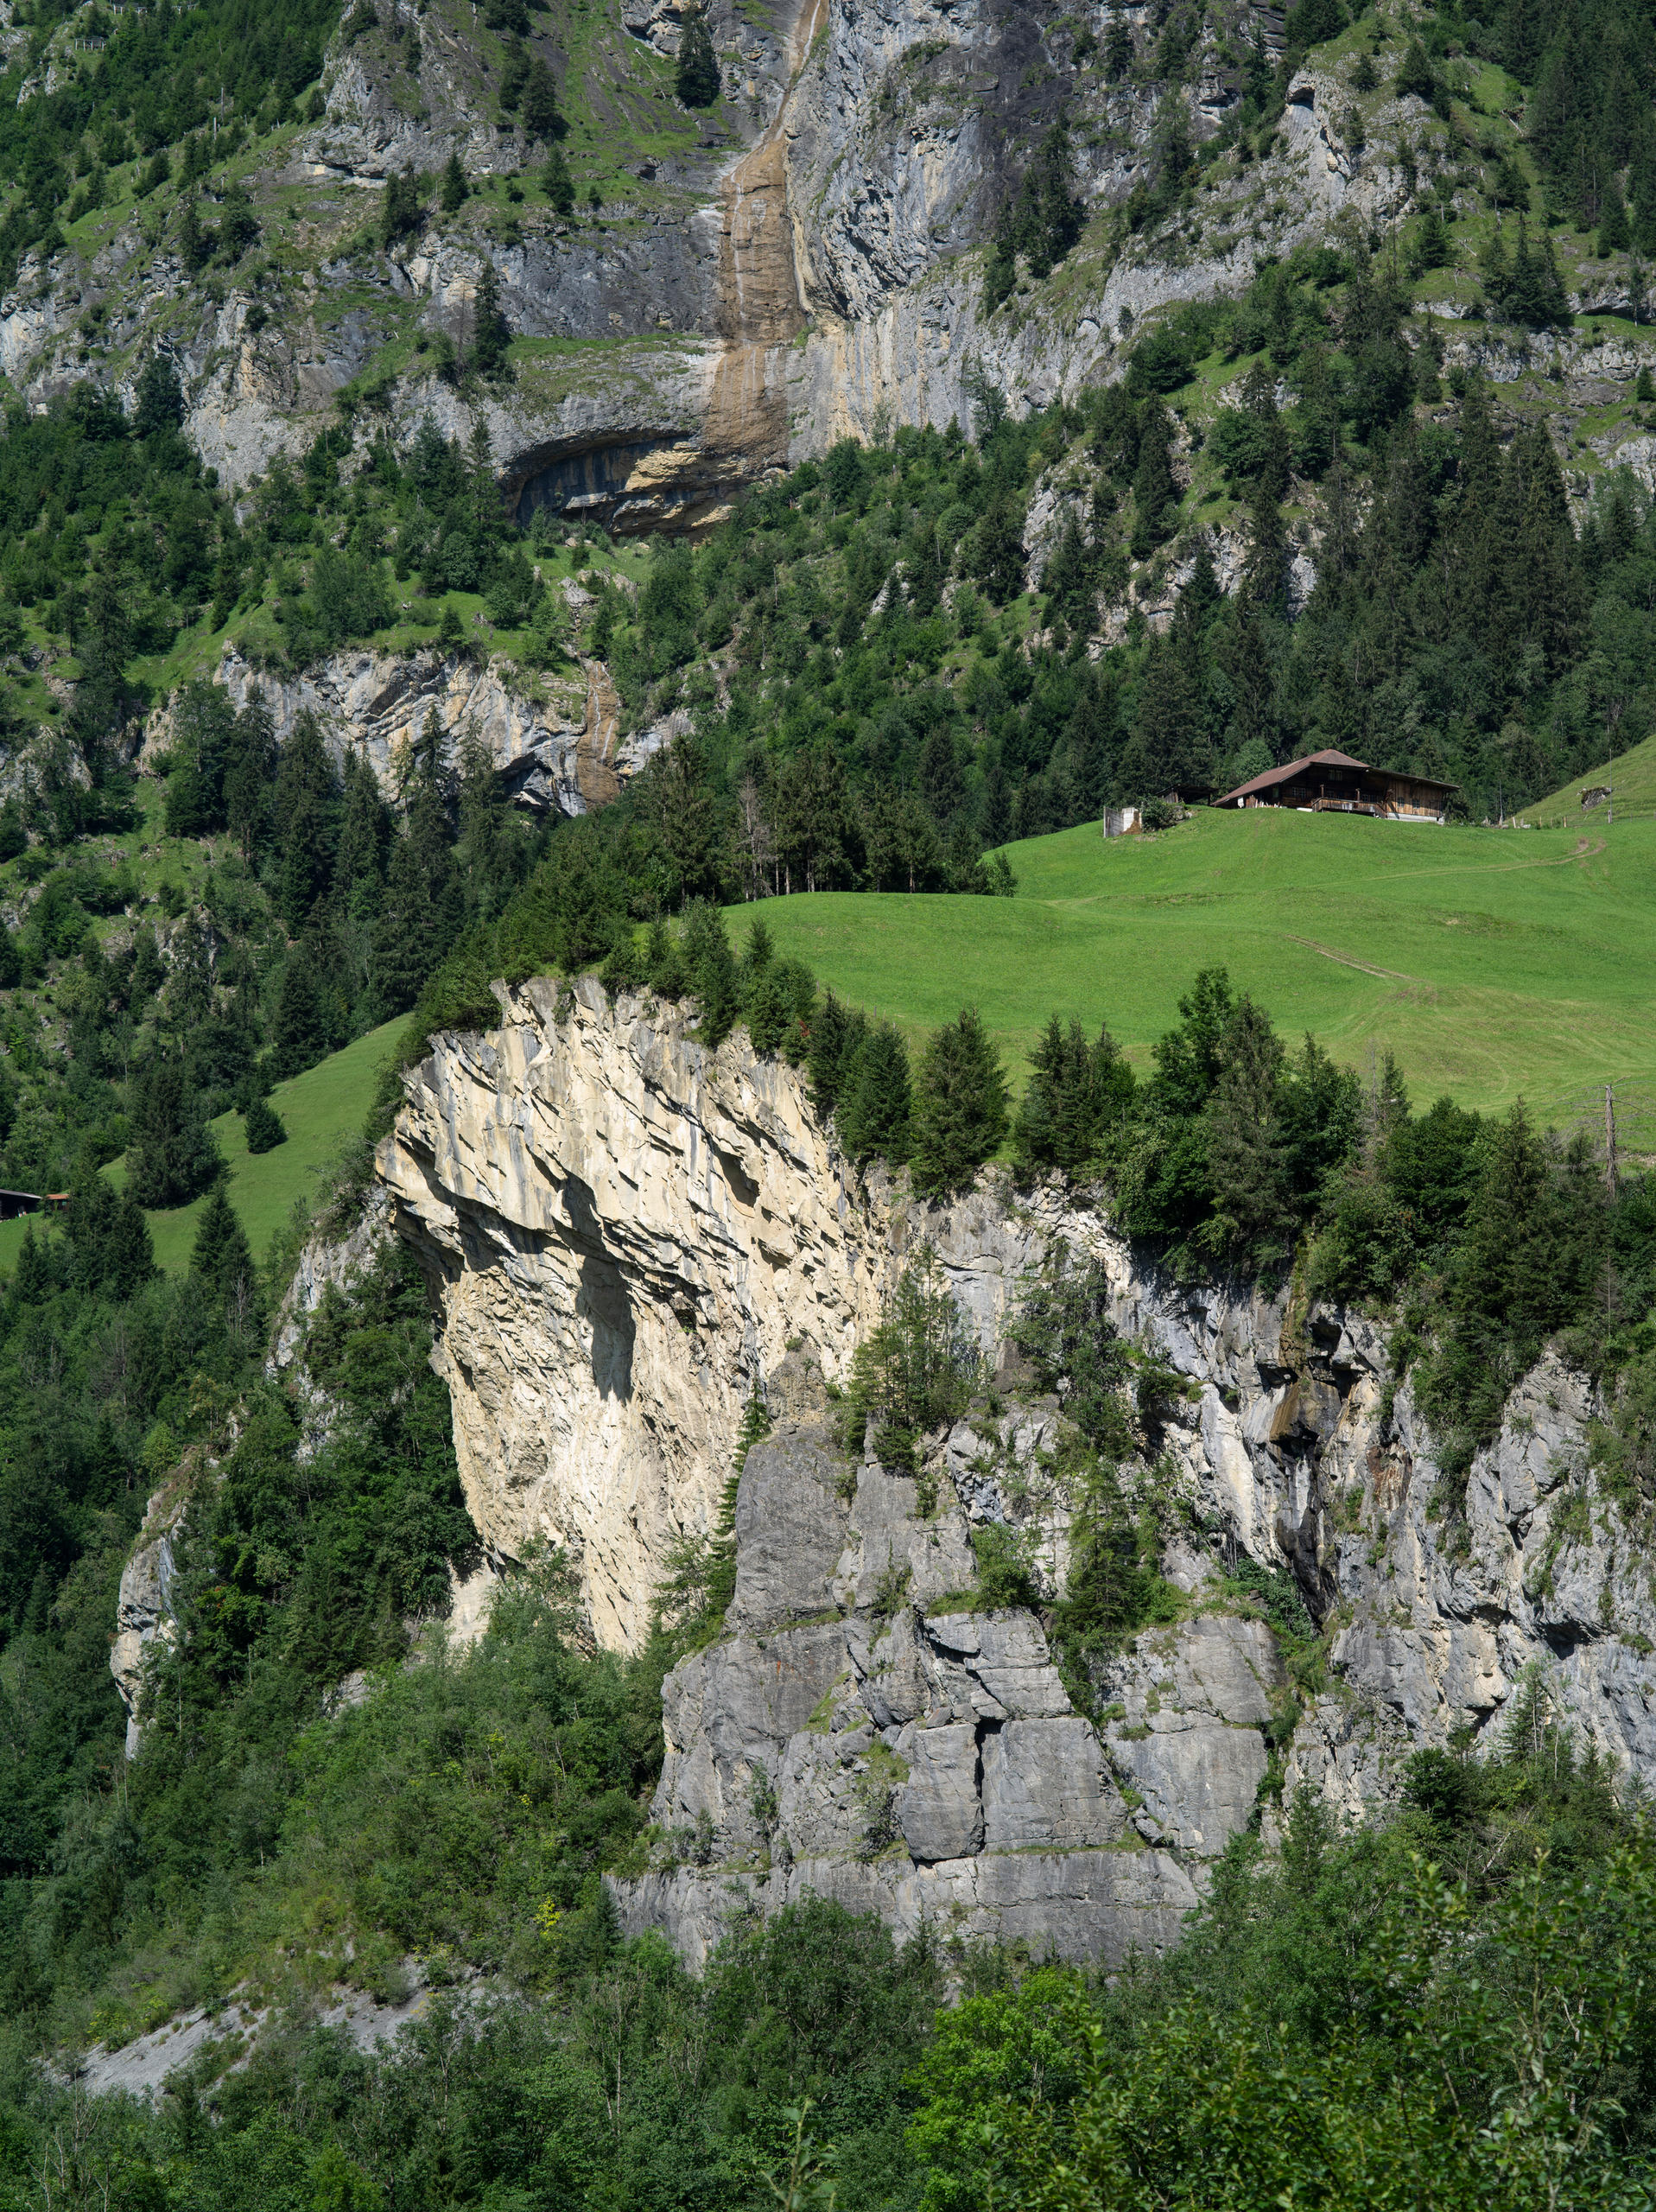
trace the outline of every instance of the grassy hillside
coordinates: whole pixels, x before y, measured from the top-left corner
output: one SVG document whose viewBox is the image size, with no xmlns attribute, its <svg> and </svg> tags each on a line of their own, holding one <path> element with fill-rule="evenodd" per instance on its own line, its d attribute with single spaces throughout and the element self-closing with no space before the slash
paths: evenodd
<svg viewBox="0 0 1656 2212">
<path fill-rule="evenodd" d="M 1221 962 L 1288 1033 L 1308 1029 L 1345 1062 L 1365 1061 L 1371 1042 L 1395 1051 L 1418 1096 L 1447 1091 L 1469 1108 L 1500 1108 L 1521 1094 L 1542 1109 L 1595 1081 L 1656 1082 L 1650 976 L 1656 969 L 1656 826 L 1634 822 L 1607 842 L 1601 825 L 1526 833 L 1376 823 L 1261 810 L 1242 817 L 1203 811 L 1163 836 L 1104 842 L 1095 827 L 1079 828 L 1009 848 L 1021 888 L 1016 899 L 828 894 L 767 902 L 763 912 L 782 949 L 807 959 L 824 982 L 916 1032 L 974 1001 L 1018 1063 L 1050 1011 L 1106 1023 L 1139 1066 L 1173 1016 L 1176 999 L 1201 966 Z"/>
<path fill-rule="evenodd" d="M 260 1156 L 247 1154 L 242 1116 L 232 1110 L 211 1123 L 229 1169 L 229 1193 L 257 1256 L 262 1256 L 296 1203 L 314 1196 L 318 1175 L 359 1132 L 378 1081 L 403 1023 L 397 1020 L 371 1032 L 309 1071 L 274 1088 L 270 1101 L 289 1131 L 286 1143 Z M 203 1197 L 189 1205 L 148 1215 L 157 1263 L 168 1273 L 182 1271 L 189 1263 Z M 24 1218 L 0 1224 L 0 1272 L 12 1268 L 27 1225 Z M 124 1164 L 117 1162 L 105 1171 L 117 1185 L 124 1182 Z"/>
<path fill-rule="evenodd" d="M 1656 817 L 1656 737 L 1653 737 L 1601 767 L 1592 769 L 1526 810 L 1524 818 L 1544 823 L 1562 822 L 1569 826 L 1577 823 L 1602 833 L 1606 811 L 1602 804 L 1584 816 L 1580 804 L 1583 790 L 1612 786 L 1615 817 L 1621 819 Z"/>
</svg>

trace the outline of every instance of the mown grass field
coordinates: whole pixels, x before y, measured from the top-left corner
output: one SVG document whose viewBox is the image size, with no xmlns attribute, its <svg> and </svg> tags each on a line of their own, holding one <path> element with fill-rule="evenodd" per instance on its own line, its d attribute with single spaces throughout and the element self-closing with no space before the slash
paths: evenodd
<svg viewBox="0 0 1656 2212">
<path fill-rule="evenodd" d="M 260 1156 L 247 1154 L 242 1116 L 233 1110 L 212 1122 L 229 1171 L 228 1191 L 257 1259 L 263 1259 L 273 1236 L 287 1223 L 295 1203 L 315 1196 L 318 1175 L 360 1131 L 380 1075 L 404 1023 L 400 1019 L 371 1032 L 308 1071 L 274 1088 L 270 1101 L 289 1130 L 287 1142 Z M 188 1206 L 148 1215 L 158 1265 L 168 1274 L 188 1269 L 202 1198 Z M 0 1224 L 0 1270 L 14 1267 L 27 1222 L 20 1219 Z M 117 1185 L 124 1181 L 124 1163 L 117 1163 L 105 1171 Z"/>
<path fill-rule="evenodd" d="M 1393 1049 L 1421 1103 L 1444 1092 L 1481 1111 L 1506 1107 L 1521 1095 L 1545 1116 L 1592 1084 L 1656 1086 L 1656 823 L 1640 821 L 1527 831 L 1450 828 L 1259 810 L 1241 816 L 1202 810 L 1162 836 L 1105 842 L 1093 825 L 1008 848 L 1020 889 L 1015 899 L 827 894 L 767 902 L 763 912 L 782 950 L 806 958 L 823 982 L 917 1035 L 973 1001 L 1001 1039 L 1020 1083 L 1027 1050 L 1050 1012 L 1107 1025 L 1141 1069 L 1196 972 L 1221 963 L 1290 1035 L 1309 1030 L 1340 1060 L 1364 1066 L 1372 1049 Z M 739 946 L 752 910 L 735 908 L 729 916 Z"/>
</svg>

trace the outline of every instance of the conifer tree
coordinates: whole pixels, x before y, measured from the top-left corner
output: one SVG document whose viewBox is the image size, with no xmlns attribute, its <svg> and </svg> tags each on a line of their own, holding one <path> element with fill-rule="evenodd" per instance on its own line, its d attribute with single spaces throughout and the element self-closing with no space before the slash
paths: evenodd
<svg viewBox="0 0 1656 2212">
<path fill-rule="evenodd" d="M 1161 400 L 1153 395 L 1145 403 L 1139 427 L 1139 454 L 1132 486 L 1136 512 L 1131 546 L 1135 558 L 1143 559 L 1171 534 L 1168 510 L 1177 503 L 1178 495 L 1170 461 L 1171 425 Z"/>
<path fill-rule="evenodd" d="M 340 908 L 353 922 L 370 924 L 378 913 L 383 895 L 384 856 L 389 834 L 389 817 L 374 773 L 365 756 L 354 751 L 346 754 L 342 774 L 343 798 L 333 885 Z"/>
<path fill-rule="evenodd" d="M 295 946 L 289 953 L 283 972 L 271 1023 L 271 1070 L 279 1080 L 302 1072 L 327 1055 L 331 1043 L 324 1004 L 308 942 Z"/>
<path fill-rule="evenodd" d="M 450 842 L 441 729 L 434 709 L 429 709 L 415 750 L 403 823 L 395 835 L 388 866 L 385 893 L 374 936 L 371 972 L 375 1001 L 387 1014 L 405 1011 L 459 935 L 464 918 L 464 891 Z M 595 949 L 602 950 L 609 936 L 607 923 Z"/>
<path fill-rule="evenodd" d="M 575 201 L 574 189 L 566 158 L 561 148 L 555 145 L 548 156 L 542 174 L 542 188 L 549 201 L 559 214 L 566 219 L 574 214 Z"/>
<path fill-rule="evenodd" d="M 1612 252 L 1627 251 L 1633 239 L 1627 210 L 1619 182 L 1613 173 L 1602 199 L 1597 232 L 1597 251 L 1600 258 L 1608 257 Z"/>
<path fill-rule="evenodd" d="M 492 259 L 485 254 L 481 264 L 475 293 L 473 357 L 477 368 L 484 374 L 494 373 L 504 364 L 511 337 L 511 326 L 501 306 L 498 276 Z"/>
<path fill-rule="evenodd" d="M 132 1141 L 129 1154 L 129 1186 L 138 1206 L 147 1210 L 165 1209 L 188 1203 L 204 1190 L 223 1165 L 198 1096 L 188 1085 L 183 1067 L 178 1060 L 162 1060 L 133 1079 Z"/>
<path fill-rule="evenodd" d="M 682 949 L 691 988 L 701 1005 L 698 1033 L 702 1041 L 715 1050 L 732 1030 L 741 1012 L 740 977 L 719 910 L 705 900 L 696 900 L 688 911 Z"/>
<path fill-rule="evenodd" d="M 257 1325 L 260 1302 L 257 1277 L 245 1234 L 221 1182 L 215 1185 L 200 1215 L 191 1263 L 191 1275 L 204 1284 L 232 1319 L 246 1326 Z"/>
<path fill-rule="evenodd" d="M 975 1009 L 968 1007 L 934 1033 L 923 1054 L 914 1094 L 911 1157 L 914 1185 L 920 1192 L 939 1195 L 962 1188 L 999 1147 L 1008 1126 L 1008 1090 L 999 1055 Z"/>
<path fill-rule="evenodd" d="M 1143 675 L 1131 747 L 1123 769 L 1136 778 L 1135 797 L 1151 797 L 1206 783 L 1211 776 L 1210 751 L 1201 727 L 1201 703 L 1186 657 L 1177 651 L 1173 638 L 1164 633 L 1152 637 Z"/>
<path fill-rule="evenodd" d="M 160 353 L 152 353 L 145 361 L 136 387 L 131 432 L 135 437 L 147 438 L 181 428 L 186 409 L 183 392 L 174 363 Z"/>
<path fill-rule="evenodd" d="M 650 926 L 644 962 L 645 977 L 650 990 L 667 1001 L 676 1002 L 688 995 L 690 982 L 680 939 L 670 931 L 663 918 L 657 917 Z"/>
<path fill-rule="evenodd" d="M 110 1225 L 105 1251 L 105 1282 L 110 1295 L 123 1302 L 156 1274 L 151 1236 L 142 1208 L 130 1188 L 120 1192 L 114 1215 Z"/>
<path fill-rule="evenodd" d="M 1062 620 L 1089 637 L 1097 625 L 1097 605 L 1094 557 L 1084 540 L 1074 509 L 1068 512 L 1057 544 L 1046 564 L 1042 577 L 1042 588 L 1047 596 L 1049 619 Z"/>
<path fill-rule="evenodd" d="M 1434 200 L 1429 201 L 1420 219 L 1410 251 L 1410 266 L 1416 275 L 1445 265 L 1451 257 L 1449 238 L 1438 203 Z"/>
<path fill-rule="evenodd" d="M 807 1058 L 813 1101 L 821 1114 L 831 1116 L 839 1105 L 866 1032 L 866 1021 L 860 1010 L 848 1009 L 831 990 L 827 993 L 812 1027 Z"/>
<path fill-rule="evenodd" d="M 452 151 L 444 167 L 440 185 L 440 201 L 444 212 L 451 215 L 458 213 L 469 195 L 469 185 L 457 151 Z"/>
<path fill-rule="evenodd" d="M 781 963 L 771 963 L 764 967 L 745 988 L 745 1011 L 751 1044 L 756 1052 L 766 1055 L 780 1052 L 794 1027 L 792 1007 Z"/>
<path fill-rule="evenodd" d="M 298 934 L 332 883 L 337 821 L 338 786 L 317 717 L 307 708 L 297 715 L 292 736 L 282 749 L 274 798 L 276 838 L 282 854 L 279 904 L 290 934 Z"/>
<path fill-rule="evenodd" d="M 861 1163 L 878 1154 L 897 1166 L 909 1159 L 911 1144 L 912 1084 L 908 1052 L 900 1033 L 890 1024 L 870 1025 L 857 1046 L 853 1058 L 848 1054 L 841 1061 L 841 1096 L 834 1117 L 835 1130 L 849 1156 Z"/>
<path fill-rule="evenodd" d="M 249 1101 L 244 1110 L 245 1140 L 250 1154 L 261 1155 L 278 1147 L 287 1140 L 287 1131 L 279 1116 L 265 1097 L 256 1093 Z"/>
<path fill-rule="evenodd" d="M 695 5 L 686 14 L 677 60 L 676 85 L 678 98 L 686 107 L 704 108 L 712 105 L 720 94 L 721 79 L 704 8 Z"/>
<path fill-rule="evenodd" d="M 1136 1092 L 1135 1077 L 1106 1027 L 1089 1048 L 1078 1022 L 1064 1024 L 1054 1014 L 1031 1056 L 1031 1077 L 1014 1124 L 1015 1157 L 1022 1174 L 1055 1169 L 1072 1177 L 1082 1177 L 1096 1165 L 1104 1137 L 1130 1116 Z"/>
<path fill-rule="evenodd" d="M 550 139 L 561 134 L 564 125 L 558 105 L 555 82 L 544 60 L 538 56 L 530 64 L 523 88 L 520 113 L 524 133 L 530 141 Z"/>
</svg>

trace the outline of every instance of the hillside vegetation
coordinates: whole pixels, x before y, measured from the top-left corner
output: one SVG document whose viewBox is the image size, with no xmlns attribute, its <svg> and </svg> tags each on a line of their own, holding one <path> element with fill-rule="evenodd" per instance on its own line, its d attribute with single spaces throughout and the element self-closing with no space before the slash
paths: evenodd
<svg viewBox="0 0 1656 2212">
<path fill-rule="evenodd" d="M 917 1034 L 973 1002 L 1017 1068 L 1051 1011 L 1108 1027 L 1126 1055 L 1142 1070 L 1172 999 L 1197 969 L 1221 962 L 1290 1036 L 1309 1031 L 1340 1060 L 1363 1068 L 1373 1050 L 1393 1052 L 1415 1090 L 1488 1112 L 1524 1096 L 1542 1113 L 1603 1080 L 1656 1083 L 1656 1047 L 1648 1024 L 1648 973 L 1656 951 L 1656 829 L 1635 821 L 1606 836 L 1602 813 L 1566 831 L 1504 832 L 1252 810 L 1242 816 L 1200 809 L 1172 831 L 1106 842 L 1094 824 L 1006 849 L 1019 888 L 1012 901 L 828 895 L 767 901 L 761 912 L 779 947 L 806 960 L 834 990 Z M 739 940 L 745 909 L 728 916 Z"/>
<path fill-rule="evenodd" d="M 949 40 L 917 41 L 851 98 L 878 207 L 881 131 L 922 171 L 928 117 L 1004 116 L 946 281 L 978 308 L 961 420 L 847 436 L 738 496 L 694 538 L 618 543 L 590 518 L 509 505 L 488 418 L 555 448 L 600 386 L 708 342 L 663 309 L 631 336 L 527 336 L 511 320 L 523 258 L 632 280 L 763 118 L 744 73 L 765 6 L 669 9 L 682 63 L 650 44 L 663 15 L 600 1 L 15 2 L 0 29 L 0 276 L 17 378 L 0 403 L 0 1184 L 68 1192 L 62 1217 L 0 1230 L 0 2212 L 1618 2212 L 1656 2198 L 1656 1846 L 1646 1809 L 1533 1675 L 1482 1737 L 1397 1763 L 1386 1808 L 1348 1825 L 1283 1790 L 1279 1710 L 1265 1785 L 1174 1955 L 1104 1977 L 923 1927 L 912 1942 L 819 1897 L 730 1936 L 698 1980 L 655 1935 L 624 1942 L 605 1880 L 701 1842 L 649 1835 L 665 1669 L 719 1633 L 733 1579 L 733 1519 L 682 1547 L 641 1652 L 596 1652 L 557 1553 L 520 1560 L 475 1648 L 451 1650 L 442 1626 L 482 1548 L 462 1494 L 426 1285 L 397 1246 L 309 1316 L 292 1366 L 267 1370 L 270 1325 L 303 1233 L 350 1226 L 404 1065 L 435 1029 L 492 1022 L 495 979 L 592 974 L 798 1069 L 848 1161 L 947 1200 L 990 1166 L 1013 1207 L 1044 1180 L 1108 1216 L 1175 1280 L 1340 1302 L 1386 1327 L 1385 1420 L 1406 1380 L 1438 1474 L 1427 1510 L 1451 1562 L 1510 1390 L 1550 1344 L 1599 1391 L 1583 1457 L 1635 1555 L 1656 1517 L 1656 1185 L 1632 1141 L 1611 1178 L 1583 1103 L 1656 1082 L 1656 505 L 1646 485 L 1656 229 L 1656 13 L 1652 0 L 1444 0 L 1416 11 L 1177 0 L 1150 13 L 1012 10 L 1030 60 L 1000 109 Z M 384 785 L 343 734 L 214 681 L 232 649 L 268 688 L 366 645 L 448 672 L 482 658 L 525 709 L 607 668 L 646 765 L 600 814 L 535 823 L 514 809 L 485 743 L 425 716 Z M 1107 1656 L 1182 1605 L 1161 1543 L 1220 1534 L 1130 1510 L 1114 1468 L 1180 1378 L 1106 1329 L 1103 1271 L 1052 1264 L 1021 1289 L 1016 1340 L 1101 1457 L 1053 1643 Z M 950 1303 L 898 1295 L 853 1364 L 844 1427 L 901 1468 L 983 1379 Z M 1451 826 L 1178 810 L 1165 800 L 1327 745 L 1456 785 Z M 145 1656 L 137 1756 L 109 1669 L 119 1586 L 153 1503 L 171 1531 L 168 1628 Z M 1119 270 L 1111 382 L 1030 404 L 1019 337 L 1075 330 Z M 86 2094 L 77 2062 L 198 2012 L 221 2025 L 149 2101 Z M 1291 1631 L 1290 1695 L 1329 1685 L 1341 1611 L 1253 1562 Z M 1319 237 L 1297 236 L 1281 148 L 1311 121 L 1348 194 Z M 397 2044 L 365 2056 L 320 2008 L 429 1993 Z M 996 1532 L 962 1604 L 1034 1605 L 1015 1537 Z M 233 486 L 197 448 L 244 401 L 258 470 Z M 363 185 L 345 142 L 380 152 L 408 130 L 454 146 Z M 1156 800 L 1156 835 L 1106 843 L 1100 811 Z M 256 2052 L 227 2024 L 232 1996 L 266 2015 Z M 1616 822 L 1578 800 L 1615 781 Z"/>
</svg>

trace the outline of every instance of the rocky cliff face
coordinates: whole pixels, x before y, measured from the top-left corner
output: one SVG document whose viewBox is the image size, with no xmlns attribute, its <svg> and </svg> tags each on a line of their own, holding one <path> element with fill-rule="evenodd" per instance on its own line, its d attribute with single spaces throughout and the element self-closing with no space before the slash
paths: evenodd
<svg viewBox="0 0 1656 2212">
<path fill-rule="evenodd" d="M 427 414 L 462 435 L 485 422 L 504 491 L 523 514 L 543 505 L 635 531 L 705 523 L 764 470 L 880 422 L 961 419 L 980 377 L 1022 409 L 1120 374 L 1129 334 L 1167 304 L 1242 289 L 1259 261 L 1304 241 L 1384 232 L 1437 191 L 1448 213 L 1479 212 L 1452 138 L 1415 96 L 1358 90 L 1350 54 L 1312 54 L 1261 156 L 1210 173 L 1198 209 L 1170 221 L 1094 225 L 1050 278 L 1028 278 L 994 315 L 982 312 L 983 245 L 998 212 L 1058 114 L 1069 119 L 1077 188 L 1089 212 L 1108 213 L 1154 178 L 1172 124 L 1199 145 L 1236 111 L 1255 29 L 1279 53 L 1274 15 L 1215 8 L 1177 76 L 1158 75 L 1152 11 L 1120 10 L 1134 39 L 1135 68 L 1111 80 L 1095 60 L 1114 16 L 996 0 L 786 0 L 765 10 L 716 0 L 708 13 L 728 97 L 716 113 L 693 115 L 670 103 L 663 72 L 682 35 L 678 0 L 611 0 L 536 24 L 528 49 L 551 67 L 578 126 L 568 143 L 578 184 L 603 176 L 602 207 L 562 218 L 534 190 L 500 207 L 500 181 L 533 171 L 543 150 L 497 108 L 500 48 L 463 0 L 429 0 L 414 32 L 396 9 L 333 40 L 320 118 L 276 133 L 250 179 L 263 223 L 282 243 L 225 276 L 190 280 L 160 204 L 81 223 L 51 258 L 26 257 L 0 310 L 0 367 L 31 401 L 89 373 L 130 392 L 144 349 L 162 343 L 187 376 L 192 435 L 226 482 L 246 483 L 279 451 L 301 452 L 353 378 L 372 384 L 374 407 L 405 440 Z M 511 389 L 454 392 L 416 342 L 439 331 L 464 342 L 484 262 L 493 264 L 523 353 Z M 484 196 L 385 248 L 374 230 L 378 189 L 404 167 L 432 176 L 455 151 Z M 1596 440 L 1597 339 L 1573 334 L 1552 350 L 1547 411 Z M 1451 350 L 1500 375 L 1536 375 L 1543 364 L 1463 315 L 1458 294 L 1439 304 Z M 1621 256 L 1566 271 L 1583 312 L 1627 310 L 1633 264 Z"/>
<path fill-rule="evenodd" d="M 402 654 L 364 646 L 335 652 L 299 675 L 254 668 L 234 648 L 226 651 L 214 675 L 238 712 L 257 692 L 270 712 L 277 741 L 285 745 L 301 713 L 314 715 L 337 763 L 349 749 L 366 759 L 388 798 L 397 795 L 428 718 L 435 718 L 445 761 L 453 770 L 468 736 L 485 747 L 504 791 L 531 811 L 580 815 L 608 803 L 658 742 L 649 731 L 621 740 L 619 702 L 604 663 L 585 658 L 568 671 L 523 686 L 509 664 L 491 657 L 482 662 L 432 649 Z M 149 767 L 170 747 L 171 708 L 156 709 L 146 725 L 140 759 Z"/>
<path fill-rule="evenodd" d="M 1384 1332 L 1355 1314 L 1167 1280 L 1097 1212 L 1054 1189 L 1017 1197 L 992 1181 L 958 1204 L 929 1208 L 849 1175 L 793 1072 L 733 1039 L 708 1054 L 677 1014 L 542 982 L 503 995 L 499 1031 L 435 1040 L 379 1162 L 397 1224 L 428 1269 L 468 1501 L 498 1559 L 548 1537 L 579 1553 L 594 1632 L 612 1645 L 638 1639 L 673 1536 L 709 1526 L 750 1392 L 765 1392 L 777 1425 L 747 1456 L 736 1509 L 737 1585 L 722 1636 L 669 1677 L 652 1871 L 616 1888 L 626 1926 L 659 1925 L 699 1959 L 734 1913 L 768 1912 L 813 1889 L 891 1920 L 1107 1959 L 1169 1941 L 1226 1840 L 1303 1783 L 1348 1815 L 1395 1794 L 1406 1755 L 1465 1731 L 1487 1742 L 1527 1669 L 1589 1738 L 1635 1777 L 1656 1772 L 1656 1614 L 1645 1553 L 1589 1467 L 1590 1385 L 1549 1357 L 1523 1384 L 1454 1511 L 1407 1382 L 1393 1382 Z M 1076 1498 L 1063 1477 L 1063 1396 L 1032 1396 L 1005 1338 L 1018 1280 L 1056 1241 L 1107 1270 L 1116 1325 L 1184 1379 L 1151 1455 L 1128 1472 L 1136 1505 L 1154 1515 L 1179 1615 L 1076 1674 L 1054 1663 L 1045 1610 L 1065 1592 Z M 920 1480 L 849 1452 L 827 1393 L 920 1242 L 932 1245 L 997 1380 L 964 1421 L 928 1440 Z M 1319 1634 L 1322 1673 L 1290 1669 L 1238 1561 L 1291 1575 Z M 995 1525 L 1024 1535 L 1040 1599 L 1035 1609 L 982 1609 L 973 1532 Z"/>
<path fill-rule="evenodd" d="M 513 1559 L 536 1540 L 562 1543 L 581 1559 L 592 1627 L 603 1643 L 628 1646 L 646 1632 L 669 1543 L 682 1533 L 707 1530 L 717 1511 L 744 1403 L 797 1338 L 837 1377 L 878 1309 L 879 1249 L 866 1209 L 791 1071 L 733 1041 L 710 1053 L 680 1014 L 624 999 L 612 1014 L 596 984 L 540 980 L 502 995 L 502 1027 L 484 1038 L 442 1037 L 407 1078 L 408 1101 L 378 1158 L 399 1232 L 410 1240 L 432 1284 L 441 1320 L 436 1363 L 452 1390 L 457 1455 L 472 1514 L 492 1551 Z"/>
</svg>

